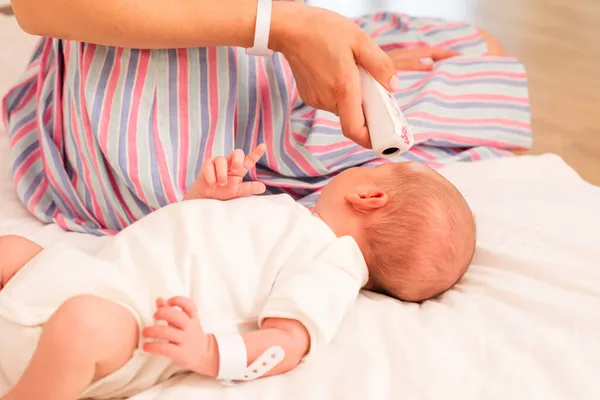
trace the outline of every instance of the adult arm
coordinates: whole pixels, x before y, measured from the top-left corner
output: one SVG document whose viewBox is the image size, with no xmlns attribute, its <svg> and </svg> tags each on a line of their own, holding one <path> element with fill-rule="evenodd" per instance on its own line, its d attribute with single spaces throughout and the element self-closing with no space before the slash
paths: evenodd
<svg viewBox="0 0 600 400">
<path fill-rule="evenodd" d="M 253 43 L 257 1 L 246 0 L 12 0 L 14 11 L 20 26 L 30 34 L 126 48 L 177 48 L 215 46 L 230 46 L 251 47 Z M 389 56 L 378 46 L 352 21 L 334 12 L 294 2 L 277 2 L 273 2 L 269 47 L 274 51 L 283 53 L 288 61 L 296 79 L 300 96 L 308 105 L 339 114 L 344 135 L 366 148 L 371 146 L 362 109 L 362 97 L 358 65 L 362 66 L 390 91 L 396 81 L 394 65 Z"/>
</svg>

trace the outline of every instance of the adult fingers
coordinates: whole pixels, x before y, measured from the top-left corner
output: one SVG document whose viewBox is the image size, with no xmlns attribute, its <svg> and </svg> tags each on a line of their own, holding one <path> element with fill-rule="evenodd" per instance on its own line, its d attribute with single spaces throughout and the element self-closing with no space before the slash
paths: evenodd
<svg viewBox="0 0 600 400">
<path fill-rule="evenodd" d="M 461 55 L 460 54 L 460 53 L 456 51 L 444 49 L 434 48 L 431 52 L 430 56 L 434 61 L 438 61 L 453 57 Z"/>
<path fill-rule="evenodd" d="M 186 297 L 181 296 L 177 296 L 169 299 L 167 302 L 170 306 L 177 307 L 181 308 L 190 318 L 194 318 L 197 312 L 197 308 L 194 302 L 190 299 Z"/>
<path fill-rule="evenodd" d="M 388 54 L 391 59 L 395 61 L 405 59 L 411 59 L 430 58 L 435 61 L 438 61 L 452 57 L 460 55 L 460 53 L 455 51 L 438 48 L 430 47 L 420 47 L 416 48 L 405 49 L 405 48 L 390 50 Z"/>
<path fill-rule="evenodd" d="M 142 330 L 142 336 L 148 339 L 161 340 L 174 343 L 179 344 L 183 341 L 184 337 L 183 331 L 174 327 L 166 326 L 155 325 L 153 326 L 147 327 Z"/>
<path fill-rule="evenodd" d="M 418 59 L 403 59 L 399 60 L 394 60 L 394 65 L 397 70 L 414 71 L 430 71 L 433 69 L 433 65 L 424 63 Z"/>
<path fill-rule="evenodd" d="M 358 69 L 355 67 L 355 71 L 350 75 L 348 80 L 343 88 L 337 91 L 337 110 L 340 120 L 341 127 L 344 135 L 356 143 L 365 148 L 371 148 L 371 144 L 362 107 L 362 92 L 360 84 L 360 77 Z"/>
<path fill-rule="evenodd" d="M 358 63 L 360 65 L 383 86 L 389 91 L 394 91 L 398 89 L 398 80 L 395 74 L 395 69 L 393 61 L 388 54 L 384 51 L 372 40 L 365 34 L 364 38 L 360 41 L 358 49 L 355 52 L 355 56 Z"/>
</svg>

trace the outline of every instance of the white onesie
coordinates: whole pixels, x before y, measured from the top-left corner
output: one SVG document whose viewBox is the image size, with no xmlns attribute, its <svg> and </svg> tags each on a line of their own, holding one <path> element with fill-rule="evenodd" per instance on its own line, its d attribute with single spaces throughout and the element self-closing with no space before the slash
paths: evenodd
<svg viewBox="0 0 600 400">
<path fill-rule="evenodd" d="M 243 198 L 231 201 L 193 200 L 167 206 L 138 221 L 108 241 L 97 253 L 89 254 L 67 244 L 60 244 L 47 248 L 20 270 L 0 293 L 0 369 L 13 386 L 20 377 L 32 356 L 44 324 L 64 301 L 77 295 L 90 294 L 113 300 L 129 309 L 139 322 L 140 329 L 153 324 L 156 297 L 187 296 L 195 301 L 203 328 L 208 332 L 243 332 L 256 329 L 265 317 L 281 317 L 297 319 L 305 325 L 311 337 L 311 353 L 332 339 L 349 307 L 354 303 L 360 289 L 367 282 L 368 272 L 358 245 L 351 237 L 337 237 L 325 223 L 286 195 Z M 152 386 L 182 370 L 168 359 L 147 354 L 139 349 L 122 369 L 92 385 L 83 395 L 87 398 L 128 397 Z"/>
</svg>

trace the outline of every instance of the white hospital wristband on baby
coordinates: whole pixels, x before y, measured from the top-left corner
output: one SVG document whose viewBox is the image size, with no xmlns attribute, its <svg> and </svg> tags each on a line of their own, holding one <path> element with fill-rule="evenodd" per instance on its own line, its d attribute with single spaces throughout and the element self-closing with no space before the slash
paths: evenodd
<svg viewBox="0 0 600 400">
<path fill-rule="evenodd" d="M 246 49 L 246 53 L 250 55 L 267 57 L 274 53 L 268 48 L 270 31 L 272 6 L 272 0 L 258 0 L 256 18 L 254 43 L 253 47 Z"/>
<path fill-rule="evenodd" d="M 273 346 L 269 348 L 254 361 L 251 365 L 247 366 L 247 353 L 244 341 L 241 335 L 237 334 L 218 335 L 214 334 L 215 339 L 217 343 L 219 354 L 219 367 L 217 379 L 225 384 L 232 384 L 236 381 L 247 381 L 259 378 L 268 372 L 285 358 L 285 351 L 280 346 Z"/>
</svg>

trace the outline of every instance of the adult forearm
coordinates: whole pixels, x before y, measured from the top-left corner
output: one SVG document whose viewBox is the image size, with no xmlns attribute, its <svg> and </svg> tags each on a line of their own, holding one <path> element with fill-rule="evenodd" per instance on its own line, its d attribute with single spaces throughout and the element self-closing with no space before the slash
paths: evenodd
<svg viewBox="0 0 600 400">
<path fill-rule="evenodd" d="M 217 46 L 231 46 L 250 47 L 253 45 L 257 0 L 252 0 L 91 0 L 13 0 L 13 6 L 18 22 L 24 30 L 31 34 L 112 46 L 131 48 L 175 48 Z M 273 7 L 273 32 L 279 32 L 278 25 L 285 26 L 286 14 L 294 12 L 293 8 L 301 5 L 281 2 L 276 2 Z M 277 47 L 274 39 L 271 47 Z"/>
</svg>

